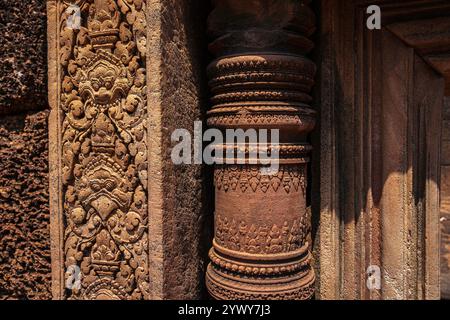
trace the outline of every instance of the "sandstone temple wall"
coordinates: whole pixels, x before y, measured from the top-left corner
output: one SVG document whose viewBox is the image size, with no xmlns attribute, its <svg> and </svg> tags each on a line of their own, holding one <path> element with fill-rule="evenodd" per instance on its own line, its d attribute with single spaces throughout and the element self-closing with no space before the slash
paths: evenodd
<svg viewBox="0 0 450 320">
<path fill-rule="evenodd" d="M 150 217 L 155 217 L 156 221 L 151 218 L 150 228 L 156 250 L 156 259 L 161 259 L 161 264 L 155 265 L 153 280 L 154 298 L 181 299 L 191 299 L 205 297 L 204 273 L 208 262 L 207 254 L 212 235 L 212 192 L 211 169 L 198 165 L 173 165 L 170 155 L 172 148 L 171 135 L 174 130 L 183 128 L 193 133 L 193 121 L 203 121 L 206 128 L 205 117 L 208 100 L 207 82 L 205 69 L 208 61 L 206 34 L 206 20 L 210 7 L 200 0 L 173 0 L 165 1 L 153 0 L 148 4 L 155 7 L 155 15 L 150 17 L 150 24 L 147 28 L 156 37 L 149 40 L 148 71 L 152 74 L 159 74 L 160 78 L 150 76 L 149 94 L 152 122 L 157 125 L 151 129 L 150 154 Z"/>
<path fill-rule="evenodd" d="M 445 299 L 450 299 L 450 98 L 446 96 L 444 105 L 443 120 L 442 145 L 441 158 L 441 249 L 441 256 L 440 260 L 441 264 L 441 297 Z"/>
<path fill-rule="evenodd" d="M 384 16 L 382 31 L 367 30 L 365 22 L 367 0 L 215 0 L 71 0 L 0 1 L 0 299 L 256 299 L 431 299 L 450 298 L 450 99 L 442 111 L 442 95 L 450 95 L 449 23 L 449 0 L 380 0 Z M 229 128 L 281 128 L 282 147 L 278 150 L 262 145 L 236 145 L 246 154 L 263 148 L 278 153 L 282 171 L 269 179 L 261 163 L 217 166 L 172 164 L 173 130 L 186 128 L 193 137 L 195 120 L 223 131 Z M 72 6 L 77 5 L 80 25 L 74 28 L 66 23 L 73 18 Z M 83 275 L 77 280 L 71 272 Z"/>
</svg>

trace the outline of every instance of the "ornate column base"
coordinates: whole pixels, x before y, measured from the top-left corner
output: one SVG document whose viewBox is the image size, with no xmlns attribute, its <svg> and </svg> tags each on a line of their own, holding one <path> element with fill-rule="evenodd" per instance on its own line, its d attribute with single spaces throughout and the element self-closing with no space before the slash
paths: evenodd
<svg viewBox="0 0 450 320">
<path fill-rule="evenodd" d="M 305 300 L 313 297 L 315 276 L 310 266 L 311 254 L 307 251 L 309 247 L 305 246 L 298 250 L 287 254 L 281 254 L 270 257 L 254 254 L 239 254 L 220 246 L 214 242 L 214 247 L 210 251 L 209 256 L 212 261 L 207 270 L 206 282 L 209 293 L 216 299 L 221 300 Z"/>
</svg>

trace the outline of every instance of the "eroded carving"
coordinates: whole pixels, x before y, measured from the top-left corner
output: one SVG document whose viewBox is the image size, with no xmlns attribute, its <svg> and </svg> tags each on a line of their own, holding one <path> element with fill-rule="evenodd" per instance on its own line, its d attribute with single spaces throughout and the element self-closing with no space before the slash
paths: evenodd
<svg viewBox="0 0 450 320">
<path fill-rule="evenodd" d="M 59 2 L 61 79 L 60 108 L 63 114 L 61 129 L 61 146 L 64 222 L 64 257 L 66 271 L 75 270 L 69 266 L 76 266 L 81 270 L 80 285 L 65 289 L 65 297 L 71 299 L 138 299 L 147 298 L 149 294 L 148 258 L 147 173 L 147 146 L 145 56 L 145 0 L 78 0 Z M 69 28 L 66 22 L 68 18 L 67 7 L 74 4 L 79 6 L 81 14 L 81 28 L 77 30 Z M 66 280 L 72 275 L 66 272 Z"/>
</svg>

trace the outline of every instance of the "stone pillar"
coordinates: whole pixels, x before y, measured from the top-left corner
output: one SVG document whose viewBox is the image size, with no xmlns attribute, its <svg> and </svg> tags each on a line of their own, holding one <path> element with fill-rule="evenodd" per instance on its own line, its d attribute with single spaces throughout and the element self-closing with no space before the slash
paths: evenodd
<svg viewBox="0 0 450 320">
<path fill-rule="evenodd" d="M 215 235 L 210 255 L 211 262 L 207 270 L 206 282 L 210 294 L 217 299 L 309 299 L 313 296 L 315 275 L 311 265 L 310 245 L 308 238 L 310 231 L 310 218 L 306 205 L 307 171 L 311 148 L 308 142 L 308 135 L 315 126 L 315 112 L 312 107 L 311 89 L 314 83 L 315 64 L 305 56 L 314 46 L 309 38 L 314 31 L 315 19 L 307 1 L 261 0 L 256 1 L 218 0 L 209 19 L 209 31 L 215 40 L 210 44 L 210 50 L 218 58 L 207 67 L 212 95 L 212 107 L 208 114 L 208 125 L 224 132 L 228 129 L 279 129 L 281 144 L 268 146 L 243 143 L 235 145 L 225 144 L 222 150 L 245 150 L 246 158 L 245 164 L 238 164 L 236 156 L 232 164 L 228 163 L 217 165 L 214 174 L 216 200 L 215 219 Z M 251 163 L 250 155 L 253 150 L 263 151 L 278 152 L 279 170 L 273 174 L 266 174 L 261 169 L 265 167 L 261 162 Z"/>
</svg>

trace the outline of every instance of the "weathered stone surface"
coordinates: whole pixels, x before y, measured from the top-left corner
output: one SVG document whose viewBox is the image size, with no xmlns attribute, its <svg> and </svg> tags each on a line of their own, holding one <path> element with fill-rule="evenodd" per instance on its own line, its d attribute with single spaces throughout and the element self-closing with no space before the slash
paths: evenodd
<svg viewBox="0 0 450 320">
<path fill-rule="evenodd" d="M 450 299 L 450 156 L 445 150 L 441 150 L 441 208 L 441 232 L 440 263 L 441 271 L 440 276 L 441 294 L 441 298 Z M 450 141 L 449 121 L 450 119 L 450 98 L 446 97 L 444 100 L 443 120 L 442 145 L 448 145 Z"/>
<path fill-rule="evenodd" d="M 50 267 L 49 215 L 48 194 L 48 151 L 47 112 L 43 111 L 35 113 L 28 112 L 47 108 L 46 57 L 46 4 L 45 0 L 15 1 L 0 0 L 0 65 L 0 299 L 51 299 L 50 288 L 51 279 Z"/>
<path fill-rule="evenodd" d="M 47 118 L 48 112 L 44 111 L 34 114 L 25 114 L 0 118 L 0 299 L 51 299 L 50 288 L 50 249 L 49 226 L 48 189 L 48 145 Z"/>
<path fill-rule="evenodd" d="M 18 112 L 22 110 L 40 110 L 47 108 L 46 56 L 46 0 L 14 1 L 0 0 L 0 80 L 0 115 L 8 113 Z"/>
<path fill-rule="evenodd" d="M 202 19 L 198 19 L 199 12 L 203 12 L 199 2 L 125 1 L 112 2 L 97 0 L 92 2 L 76 1 L 81 13 L 81 30 L 69 28 L 66 23 L 72 11 L 64 1 L 48 1 L 50 68 L 49 66 L 51 117 L 50 125 L 51 217 L 53 291 L 55 299 L 190 299 L 202 297 L 205 250 L 201 235 L 207 235 L 205 225 L 208 221 L 202 202 L 204 198 L 202 183 L 204 173 L 201 166 L 174 166 L 171 159 L 171 135 L 174 129 L 185 128 L 192 131 L 194 122 L 202 118 L 201 102 L 203 94 L 199 57 L 202 51 Z M 81 272 L 79 281 L 73 277 L 78 267 Z M 60 83 L 60 91 L 55 90 Z"/>
<path fill-rule="evenodd" d="M 442 26 L 440 35 L 448 35 L 448 27 L 438 19 L 431 22 L 420 20 L 427 17 L 447 16 L 450 8 L 448 1 L 404 1 L 383 1 L 380 5 L 383 17 L 381 30 L 368 30 L 364 20 L 368 2 L 363 0 L 321 0 L 320 93 L 320 133 L 320 152 L 313 157 L 316 174 L 312 179 L 313 215 L 320 215 L 318 250 L 320 269 L 320 279 L 317 298 L 323 299 L 439 299 L 439 168 L 441 113 L 445 80 L 420 57 L 420 44 L 409 46 L 403 33 L 392 30 L 403 30 L 420 38 L 434 41 L 437 29 Z M 434 28 L 422 28 L 428 25 Z"/>
<path fill-rule="evenodd" d="M 207 82 L 204 70 L 208 59 L 205 25 L 209 7 L 202 0 L 171 0 L 162 2 L 160 58 L 161 56 L 161 77 L 160 81 L 161 99 L 161 127 L 156 130 L 161 131 L 162 165 L 161 178 L 163 182 L 162 189 L 162 196 L 164 203 L 163 224 L 164 264 L 164 279 L 154 279 L 154 281 L 163 281 L 163 296 L 168 299 L 191 299 L 205 297 L 204 272 L 208 261 L 207 252 L 211 240 L 212 226 L 212 171 L 200 165 L 173 165 L 170 155 L 172 149 L 171 134 L 175 129 L 184 128 L 193 133 L 194 121 L 204 121 L 207 105 Z"/>
</svg>

